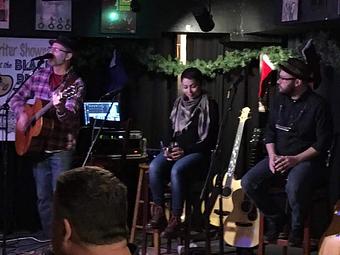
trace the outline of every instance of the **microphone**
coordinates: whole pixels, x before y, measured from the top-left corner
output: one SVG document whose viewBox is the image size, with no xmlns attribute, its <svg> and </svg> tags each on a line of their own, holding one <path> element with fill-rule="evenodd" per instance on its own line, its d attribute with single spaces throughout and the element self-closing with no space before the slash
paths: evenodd
<svg viewBox="0 0 340 255">
<path fill-rule="evenodd" d="M 47 53 L 41 56 L 38 56 L 31 59 L 30 61 L 39 60 L 50 59 L 54 57 L 55 56 L 51 53 Z"/>
<path fill-rule="evenodd" d="M 108 98 L 113 97 L 120 93 L 124 88 L 125 87 L 120 87 L 122 88 L 115 89 L 111 91 L 108 92 L 102 96 L 100 97 L 103 98 Z"/>
<path fill-rule="evenodd" d="M 241 82 L 244 78 L 244 77 L 241 73 L 238 78 L 230 85 L 227 91 L 227 99 L 231 98 L 230 97 L 231 91 L 232 89 L 237 87 Z"/>
</svg>

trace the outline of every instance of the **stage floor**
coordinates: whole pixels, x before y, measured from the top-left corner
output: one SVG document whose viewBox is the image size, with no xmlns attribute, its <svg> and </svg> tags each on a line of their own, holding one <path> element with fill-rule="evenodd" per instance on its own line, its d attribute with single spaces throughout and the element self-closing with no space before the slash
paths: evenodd
<svg viewBox="0 0 340 255">
<path fill-rule="evenodd" d="M 19 233 L 14 233 L 7 236 L 6 255 L 16 255 L 20 254 L 25 255 L 52 255 L 47 252 L 50 247 L 50 241 L 46 240 L 43 240 L 40 238 L 41 234 L 39 233 L 32 234 L 23 232 L 17 232 Z M 266 254 L 275 255 L 282 255 L 282 248 L 274 245 L 266 245 Z M 180 247 L 177 240 L 172 240 L 171 253 L 167 253 L 173 255 L 179 254 L 181 245 Z M 212 240 L 211 243 L 212 254 L 219 254 L 219 244 L 218 240 Z M 302 248 L 288 248 L 288 254 L 293 255 L 297 255 L 302 254 Z M 224 254 L 236 254 L 236 250 L 234 247 L 224 246 Z M 166 254 L 166 246 L 167 248 L 166 240 L 162 240 L 161 249 L 161 254 Z M 141 245 L 141 238 L 138 233 L 135 242 L 137 245 Z M 205 243 L 203 242 L 197 242 L 192 245 L 200 247 L 204 247 Z M 153 248 L 148 246 L 147 255 L 153 255 Z M 315 251 L 310 254 L 313 255 L 317 255 L 317 251 Z M 147 239 L 149 239 L 149 245 L 151 245 L 151 236 Z M 256 250 L 255 248 L 253 254 L 256 254 Z M 0 251 L 2 255 L 2 248 L 0 248 Z M 2 241 L 2 235 L 1 238 Z"/>
</svg>

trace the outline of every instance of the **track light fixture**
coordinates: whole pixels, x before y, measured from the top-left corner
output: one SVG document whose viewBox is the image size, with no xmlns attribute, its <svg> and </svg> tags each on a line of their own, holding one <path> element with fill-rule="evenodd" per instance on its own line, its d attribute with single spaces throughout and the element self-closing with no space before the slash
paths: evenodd
<svg viewBox="0 0 340 255">
<path fill-rule="evenodd" d="M 207 32 L 211 31 L 214 27 L 215 25 L 211 12 L 211 7 L 210 0 L 209 0 L 208 5 L 208 9 L 206 6 L 203 0 L 192 0 L 193 6 L 192 8 L 192 12 L 200 28 L 203 32 Z"/>
</svg>

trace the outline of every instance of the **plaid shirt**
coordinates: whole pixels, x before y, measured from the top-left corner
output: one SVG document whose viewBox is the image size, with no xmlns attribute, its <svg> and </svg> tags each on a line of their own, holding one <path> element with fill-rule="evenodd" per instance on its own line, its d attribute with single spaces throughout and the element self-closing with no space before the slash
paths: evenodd
<svg viewBox="0 0 340 255">
<path fill-rule="evenodd" d="M 67 90 L 70 84 L 74 86 L 74 95 L 61 101 L 58 107 L 52 106 L 50 110 L 43 116 L 45 121 L 44 126 L 46 121 L 49 122 L 49 127 L 47 130 L 43 130 L 40 136 L 32 139 L 32 144 L 39 143 L 39 150 L 47 151 L 66 150 L 70 150 L 75 148 L 75 143 L 80 126 L 80 109 L 83 102 L 84 90 L 84 84 L 81 78 L 75 75 L 75 73 L 71 71 L 65 75 L 66 87 L 63 91 Z M 36 98 L 40 99 L 44 102 L 50 102 L 52 98 L 52 93 L 53 91 L 50 84 L 50 77 L 53 72 L 52 67 L 47 67 L 45 68 L 41 68 L 31 77 L 27 81 L 20 89 L 16 95 L 10 100 L 10 106 L 17 116 L 24 110 L 24 107 L 28 99 Z M 61 84 L 59 89 L 65 85 Z"/>
</svg>

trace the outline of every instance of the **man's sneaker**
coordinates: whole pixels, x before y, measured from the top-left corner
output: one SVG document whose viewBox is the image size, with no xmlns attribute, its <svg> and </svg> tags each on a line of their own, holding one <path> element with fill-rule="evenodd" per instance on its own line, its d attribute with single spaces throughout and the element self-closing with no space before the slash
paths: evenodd
<svg viewBox="0 0 340 255">
<path fill-rule="evenodd" d="M 155 205 L 153 208 L 152 217 L 150 221 L 150 224 L 153 229 L 158 229 L 162 230 L 166 227 L 167 223 L 167 222 L 164 211 L 163 207 L 158 205 Z"/>
<path fill-rule="evenodd" d="M 176 216 L 172 215 L 169 221 L 168 225 L 165 229 L 164 232 L 162 232 L 161 236 L 165 238 L 173 238 L 178 237 L 179 234 L 181 229 L 181 220 L 179 216 Z"/>
</svg>

